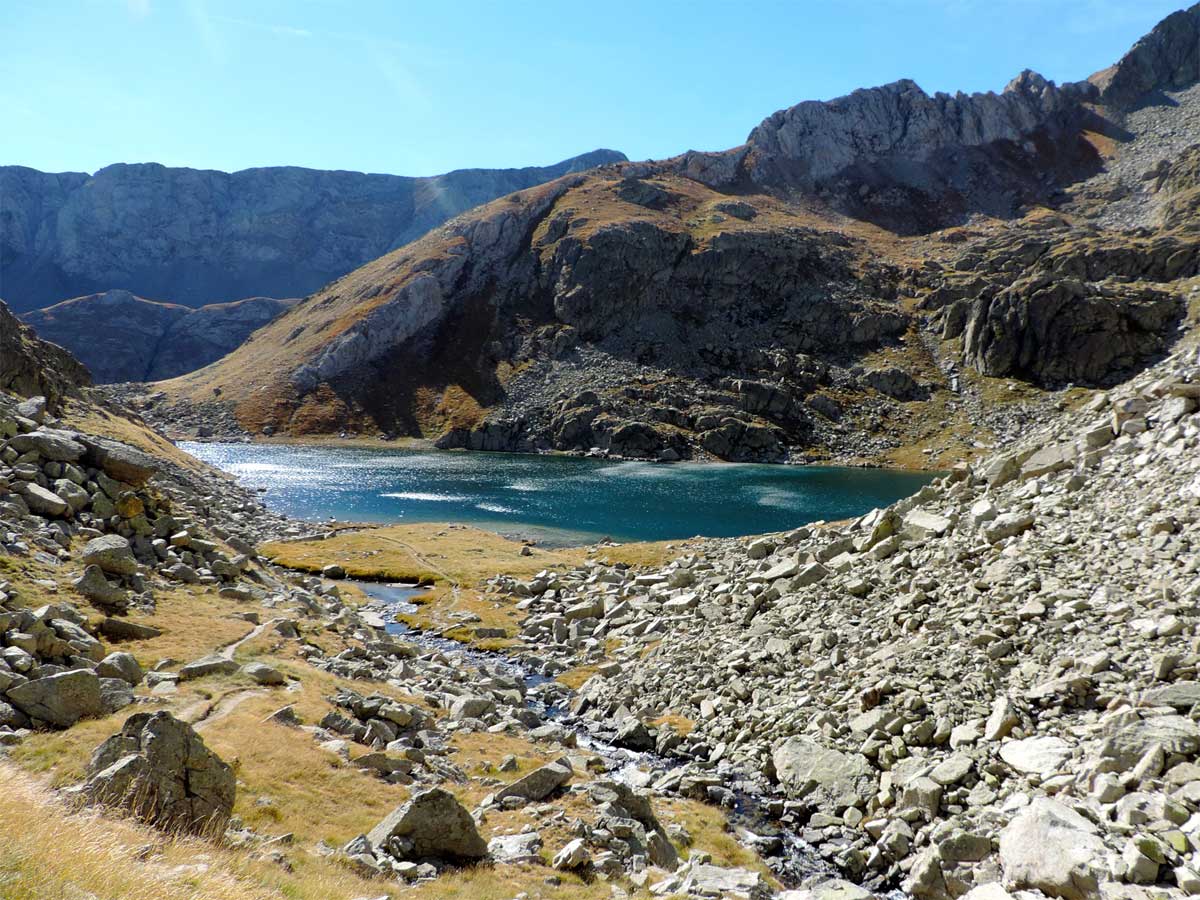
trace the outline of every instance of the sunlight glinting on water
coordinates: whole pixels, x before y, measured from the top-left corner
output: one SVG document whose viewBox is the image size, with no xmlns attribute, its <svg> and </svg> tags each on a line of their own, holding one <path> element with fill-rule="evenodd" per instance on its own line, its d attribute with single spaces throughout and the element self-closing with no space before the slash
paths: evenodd
<svg viewBox="0 0 1200 900">
<path fill-rule="evenodd" d="M 575 540 L 609 535 L 617 539 L 670 539 L 697 535 L 727 536 L 784 530 L 813 520 L 849 517 L 891 502 L 919 488 L 930 476 L 914 473 L 826 467 L 795 467 L 740 464 L 617 462 L 557 456 L 209 443 L 186 443 L 183 448 L 238 477 L 245 486 L 264 489 L 264 499 L 272 507 L 301 519 L 394 522 L 455 521 L 508 530 L 549 532 Z"/>
</svg>

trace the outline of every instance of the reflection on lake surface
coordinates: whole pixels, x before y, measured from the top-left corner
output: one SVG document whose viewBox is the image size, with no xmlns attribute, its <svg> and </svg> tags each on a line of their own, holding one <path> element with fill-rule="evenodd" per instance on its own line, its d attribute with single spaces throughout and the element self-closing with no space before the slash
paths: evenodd
<svg viewBox="0 0 1200 900">
<path fill-rule="evenodd" d="M 271 508 L 301 519 L 388 522 L 463 522 L 506 532 L 523 532 L 558 541 L 584 541 L 606 536 L 622 541 L 677 539 L 696 535 L 732 536 L 785 530 L 811 521 L 849 518 L 909 495 L 931 479 L 932 474 L 873 469 L 742 464 L 618 462 L 561 456 L 249 444 L 184 442 L 181 448 L 237 477 L 246 487 L 265 488 L 264 499 Z"/>
</svg>

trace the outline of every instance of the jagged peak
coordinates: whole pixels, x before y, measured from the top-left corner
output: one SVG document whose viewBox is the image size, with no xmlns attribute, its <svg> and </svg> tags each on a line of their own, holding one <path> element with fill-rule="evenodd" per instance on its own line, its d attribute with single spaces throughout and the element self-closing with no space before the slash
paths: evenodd
<svg viewBox="0 0 1200 900">
<path fill-rule="evenodd" d="M 1144 36 L 1115 64 L 1093 75 L 1089 81 L 1098 87 L 1101 102 L 1115 110 L 1133 109 L 1147 94 L 1160 90 L 1178 90 L 1200 81 L 1200 2 L 1170 14 Z"/>
</svg>

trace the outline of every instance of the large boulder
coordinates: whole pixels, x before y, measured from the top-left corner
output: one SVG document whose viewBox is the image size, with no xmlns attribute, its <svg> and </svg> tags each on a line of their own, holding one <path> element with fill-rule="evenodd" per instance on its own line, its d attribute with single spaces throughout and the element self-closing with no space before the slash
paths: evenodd
<svg viewBox="0 0 1200 900">
<path fill-rule="evenodd" d="M 71 432 L 54 429 L 42 429 L 31 433 L 17 435 L 10 439 L 8 447 L 21 454 L 32 452 L 47 460 L 66 462 L 75 462 L 82 458 L 86 448 L 76 440 L 78 436 Z"/>
<path fill-rule="evenodd" d="M 119 679 L 135 686 L 142 682 L 144 674 L 140 665 L 132 654 L 118 651 L 108 654 L 98 664 L 95 671 L 99 677 L 104 678 Z"/>
<path fill-rule="evenodd" d="M 111 439 L 89 435 L 81 435 L 78 440 L 87 447 L 85 462 L 102 470 L 110 477 L 117 481 L 137 487 L 144 485 L 159 468 L 159 463 L 151 456 L 126 444 Z"/>
<path fill-rule="evenodd" d="M 91 802 L 124 808 L 142 820 L 166 830 L 208 835 L 222 834 L 232 813 L 236 790 L 236 780 L 232 769 L 207 747 L 191 726 L 165 711 L 133 714 L 125 723 L 120 732 L 107 739 L 94 753 L 87 769 L 88 778 L 81 792 Z"/>
<path fill-rule="evenodd" d="M 774 751 L 772 758 L 777 778 L 791 797 L 799 798 L 830 799 L 853 806 L 855 800 L 867 797 L 874 793 L 875 781 L 870 765 L 865 758 L 857 754 L 847 754 L 821 745 L 807 738 L 791 737 Z"/>
<path fill-rule="evenodd" d="M 70 509 L 69 504 L 56 494 L 32 482 L 21 484 L 15 487 L 25 502 L 30 511 L 41 516 L 54 517 L 64 516 Z"/>
<path fill-rule="evenodd" d="M 121 576 L 128 576 L 136 573 L 138 564 L 127 539 L 116 534 L 106 534 L 88 541 L 82 552 L 83 561 L 88 565 L 96 565 L 106 573 Z"/>
<path fill-rule="evenodd" d="M 487 844 L 480 835 L 470 814 L 450 792 L 440 788 L 432 788 L 418 793 L 387 816 L 368 833 L 367 838 L 372 847 L 381 850 L 398 859 L 413 859 L 432 858 L 456 860 L 477 860 L 487 856 Z"/>
<path fill-rule="evenodd" d="M 1061 802 L 1040 796 L 1012 820 L 1000 835 L 1000 859 L 1006 882 L 1017 889 L 1035 889 L 1064 900 L 1087 900 L 1100 896 L 1099 882 L 1107 874 L 1104 866 L 1105 848 L 1094 824 Z"/>
<path fill-rule="evenodd" d="M 83 718 L 99 716 L 106 712 L 100 680 L 92 670 L 79 669 L 30 680 L 8 690 L 7 701 L 32 719 L 41 721 L 53 727 L 68 728 Z"/>
<path fill-rule="evenodd" d="M 968 309 L 963 340 L 964 361 L 978 372 L 992 377 L 1015 376 L 1050 385 L 1069 382 L 1105 384 L 1161 350 L 1183 309 L 1172 295 L 1155 289 L 1132 286 L 1100 288 L 1070 276 L 1049 280 L 1040 272 L 997 291 L 995 295 L 976 298 Z"/>
<path fill-rule="evenodd" d="M 98 608 L 107 612 L 123 613 L 127 610 L 129 603 L 129 593 L 118 585 L 108 581 L 98 565 L 89 565 L 73 583 L 76 590 Z"/>
<path fill-rule="evenodd" d="M 528 802 L 540 801 L 551 794 L 570 779 L 573 773 L 570 761 L 566 757 L 532 771 L 498 791 L 494 797 L 498 802 L 510 798 L 516 798 Z"/>
</svg>

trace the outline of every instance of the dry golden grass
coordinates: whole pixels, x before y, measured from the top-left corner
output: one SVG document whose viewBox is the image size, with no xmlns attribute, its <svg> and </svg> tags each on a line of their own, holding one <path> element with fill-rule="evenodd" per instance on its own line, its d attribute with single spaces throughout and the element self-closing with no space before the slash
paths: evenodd
<svg viewBox="0 0 1200 900">
<path fill-rule="evenodd" d="M 677 733 L 683 736 L 690 734 L 694 729 L 696 724 L 694 721 L 681 715 L 670 713 L 666 713 L 650 720 L 650 724 L 660 727 L 665 726 L 669 726 Z"/>
<path fill-rule="evenodd" d="M 155 456 L 166 458 L 177 464 L 197 472 L 205 467 L 202 463 L 147 427 L 92 404 L 72 401 L 65 410 L 64 419 L 67 424 L 82 431 L 102 435 L 125 442 Z"/>
<path fill-rule="evenodd" d="M 398 886 L 387 881 L 362 879 L 335 861 L 318 856 L 299 846 L 279 845 L 292 868 L 290 872 L 274 862 L 197 839 L 168 836 L 122 818 L 89 810 L 73 811 L 57 800 L 51 790 L 10 764 L 0 761 L 0 895 L 7 900 L 329 900 L 333 898 L 401 896 Z M 487 869 L 450 876 L 459 886 L 475 883 L 489 892 L 498 880 Z"/>
<path fill-rule="evenodd" d="M 132 653 L 145 668 L 150 668 L 161 660 L 173 659 L 183 664 L 213 652 L 215 648 L 236 641 L 250 632 L 255 627 L 251 623 L 231 617 L 234 612 L 259 612 L 265 619 L 272 614 L 257 604 L 240 602 L 219 597 L 214 587 L 176 586 L 156 593 L 156 611 L 153 615 L 137 614 L 127 617 L 131 621 L 152 626 L 163 632 L 160 636 L 146 640 L 122 642 L 119 649 Z"/>
<path fill-rule="evenodd" d="M 598 672 L 599 663 L 574 667 L 558 675 L 555 680 L 572 690 L 578 690 L 593 676 Z"/>
<path fill-rule="evenodd" d="M 521 556 L 522 544 L 491 532 L 468 526 L 423 523 L 408 525 L 395 525 L 344 533 L 328 540 L 268 544 L 259 549 L 278 564 L 302 571 L 319 572 L 324 565 L 338 562 L 353 578 L 461 585 L 472 585 L 499 572 L 526 578 L 545 568 L 575 564 L 585 558 L 582 550 L 545 550 L 533 547 L 531 556 Z"/>
<path fill-rule="evenodd" d="M 235 810 L 251 828 L 267 834 L 290 832 L 305 846 L 323 840 L 338 848 L 357 835 L 365 832 L 410 795 L 405 787 L 386 783 L 319 746 L 307 731 L 262 721 L 269 713 L 294 700 L 303 719 L 311 722 L 331 706 L 319 700 L 319 693 L 311 687 L 303 700 L 286 691 L 278 690 L 248 699 L 220 720 L 200 724 L 199 729 L 208 746 L 236 767 L 240 784 Z"/>
<path fill-rule="evenodd" d="M 579 565 L 590 555 L 597 560 L 634 566 L 661 565 L 688 545 L 675 542 L 651 542 L 601 546 L 592 551 L 577 547 L 548 549 L 531 546 L 529 556 L 522 555 L 524 544 L 483 529 L 457 524 L 419 523 L 353 530 L 326 540 L 266 544 L 260 550 L 276 564 L 312 573 L 331 563 L 341 564 L 352 578 L 448 584 L 470 586 L 497 574 L 528 578 L 541 570 Z"/>
<path fill-rule="evenodd" d="M 492 532 L 468 526 L 421 523 L 348 531 L 326 540 L 267 544 L 261 550 L 275 563 L 314 574 L 330 563 L 341 564 L 352 578 L 426 583 L 435 587 L 418 600 L 418 610 L 398 617 L 413 627 L 442 633 L 446 637 L 495 651 L 513 645 L 522 615 L 509 598 L 483 592 L 475 587 L 485 579 L 500 573 L 525 579 L 544 569 L 560 569 L 579 565 L 590 556 L 609 563 L 623 563 L 634 566 L 660 565 L 686 545 L 663 542 L 603 546 L 591 551 L 584 548 L 543 549 L 531 546 L 529 555 L 521 555 L 525 545 Z M 505 628 L 507 638 L 476 638 L 476 627 Z M 466 615 L 479 617 L 477 622 L 462 623 Z"/>
<path fill-rule="evenodd" d="M 243 884 L 212 864 L 225 855 L 198 841 L 176 840 L 167 855 L 174 865 L 203 863 L 207 870 L 173 874 L 165 858 L 139 859 L 145 849 L 162 846 L 161 837 L 146 829 L 125 822 L 106 820 L 93 813 L 71 814 L 10 764 L 0 763 L 0 892 L 7 900 L 45 900 L 89 897 L 128 900 L 248 900 L 272 896 Z"/>
<path fill-rule="evenodd" d="M 682 798 L 665 798 L 658 801 L 655 806 L 656 813 L 664 825 L 674 821 L 683 826 L 691 836 L 691 847 L 705 851 L 712 855 L 714 863 L 726 866 L 743 867 L 760 872 L 773 886 L 779 887 L 766 864 L 755 852 L 741 845 L 729 830 L 724 816 L 712 807 L 701 802 Z M 686 859 L 686 849 L 682 855 Z"/>
</svg>

